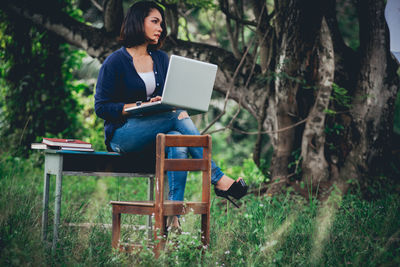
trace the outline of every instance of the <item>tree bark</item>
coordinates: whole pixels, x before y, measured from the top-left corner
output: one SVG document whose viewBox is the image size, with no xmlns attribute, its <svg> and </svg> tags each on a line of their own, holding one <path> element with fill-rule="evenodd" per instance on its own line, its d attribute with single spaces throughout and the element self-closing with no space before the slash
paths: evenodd
<svg viewBox="0 0 400 267">
<path fill-rule="evenodd" d="M 104 16 L 104 27 L 106 32 L 112 35 L 117 35 L 119 34 L 123 19 L 124 14 L 123 13 L 122 0 L 105 0 L 103 4 Z"/>
<path fill-rule="evenodd" d="M 399 87 L 399 80 L 396 72 L 397 64 L 390 55 L 388 33 L 384 17 L 384 9 L 385 5 L 384 1 L 370 1 L 360 1 L 358 4 L 358 10 L 360 18 L 360 57 L 361 59 L 356 88 L 350 112 L 352 118 L 352 122 L 351 126 L 352 132 L 348 139 L 353 148 L 349 154 L 340 170 L 339 177 L 340 181 L 347 181 L 351 179 L 360 181 L 362 185 L 368 181 L 369 177 L 377 173 L 381 168 L 388 156 L 392 135 L 394 104 Z"/>
<path fill-rule="evenodd" d="M 322 14 L 317 11 L 321 10 L 319 1 L 310 1 L 306 4 L 302 1 L 293 0 L 283 2 L 279 1 L 275 1 L 275 7 L 276 17 L 274 26 L 276 39 L 275 60 L 273 71 L 275 78 L 273 86 L 270 91 L 269 99 L 268 114 L 265 127 L 275 132 L 271 135 L 274 152 L 271 166 L 272 184 L 266 193 L 273 194 L 281 190 L 284 185 L 288 183 L 288 176 L 292 175 L 290 172 L 289 165 L 293 160 L 292 154 L 300 145 L 299 135 L 301 134 L 301 129 L 297 127 L 288 128 L 297 122 L 301 119 L 298 104 L 298 98 L 302 97 L 303 93 L 302 87 L 306 78 L 313 70 L 308 67 L 311 63 L 312 53 L 316 44 L 315 37 L 319 36 Z M 278 131 L 283 128 L 287 128 L 285 131 Z"/>
<path fill-rule="evenodd" d="M 301 152 L 303 178 L 311 188 L 322 181 L 326 182 L 329 178 L 328 164 L 325 158 L 325 124 L 326 110 L 329 106 L 335 67 L 334 62 L 334 56 L 332 40 L 330 36 L 330 32 L 324 18 L 321 25 L 321 31 L 319 39 L 319 44 L 317 48 L 315 61 L 317 65 L 315 68 L 316 70 L 315 84 L 316 96 L 314 105 L 309 113 L 302 137 Z"/>
</svg>

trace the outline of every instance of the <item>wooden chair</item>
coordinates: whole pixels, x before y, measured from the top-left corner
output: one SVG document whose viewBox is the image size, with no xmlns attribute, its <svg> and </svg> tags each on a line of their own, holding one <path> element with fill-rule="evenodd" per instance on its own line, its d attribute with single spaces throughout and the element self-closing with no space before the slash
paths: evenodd
<svg viewBox="0 0 400 267">
<path fill-rule="evenodd" d="M 149 215 L 154 214 L 155 221 L 154 234 L 154 240 L 160 241 L 153 247 L 157 258 L 161 250 L 165 245 L 166 225 L 166 217 L 172 215 L 183 215 L 190 212 L 201 215 L 201 238 L 203 245 L 208 245 L 210 238 L 210 197 L 211 175 L 211 135 L 198 136 L 178 135 L 170 135 L 160 134 L 157 137 L 156 152 L 156 166 L 155 201 L 111 201 L 112 207 L 112 248 L 123 250 L 127 249 L 119 242 L 120 236 L 121 213 L 132 214 Z M 164 180 L 166 171 L 202 171 L 202 198 L 201 202 L 195 202 L 173 201 L 164 200 Z M 203 147 L 203 159 L 165 159 L 165 147 Z M 136 247 L 134 244 L 130 244 L 129 249 Z"/>
</svg>

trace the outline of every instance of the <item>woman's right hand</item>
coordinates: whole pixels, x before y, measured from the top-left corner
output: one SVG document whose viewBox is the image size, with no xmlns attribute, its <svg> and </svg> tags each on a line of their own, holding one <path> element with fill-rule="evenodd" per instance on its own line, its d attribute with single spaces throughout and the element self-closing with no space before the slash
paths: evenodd
<svg viewBox="0 0 400 267">
<path fill-rule="evenodd" d="M 136 103 L 129 103 L 127 104 L 126 104 L 123 106 L 122 113 L 123 116 L 129 115 L 129 112 L 126 112 L 125 109 L 136 106 Z"/>
</svg>

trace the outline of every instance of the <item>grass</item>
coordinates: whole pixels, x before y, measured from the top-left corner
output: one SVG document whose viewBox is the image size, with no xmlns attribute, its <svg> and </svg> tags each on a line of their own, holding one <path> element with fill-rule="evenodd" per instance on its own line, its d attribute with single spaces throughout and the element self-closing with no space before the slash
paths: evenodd
<svg viewBox="0 0 400 267">
<path fill-rule="evenodd" d="M 302 198 L 292 194 L 269 197 L 246 196 L 239 210 L 212 195 L 211 243 L 204 253 L 195 248 L 200 245 L 199 231 L 200 217 L 190 214 L 182 218 L 183 234 L 176 237 L 159 259 L 155 260 L 151 249 L 143 249 L 140 253 L 134 254 L 119 253 L 111 249 L 111 230 L 103 224 L 111 224 L 111 208 L 108 200 L 146 199 L 146 180 L 127 178 L 66 177 L 63 182 L 62 214 L 60 232 L 60 240 L 54 256 L 47 245 L 41 242 L 41 209 L 43 178 L 43 170 L 40 161 L 40 156 L 35 154 L 28 159 L 13 158 L 3 154 L 0 159 L 0 266 L 7 266 L 71 266 L 276 266 L 400 266 L 400 195 L 391 193 L 381 192 L 381 197 L 371 201 L 364 200 L 357 194 L 335 195 L 329 203 L 321 204 L 317 201 L 307 202 Z M 123 239 L 130 240 L 144 241 L 146 236 L 145 232 L 123 228 Z M 198 199 L 199 195 L 196 185 L 198 176 L 190 175 L 187 187 L 186 197 Z M 146 218 L 142 216 L 125 215 L 122 224 L 138 225 L 143 224 Z M 99 223 L 87 228 L 66 226 L 69 223 L 82 223 L 84 222 Z M 50 197 L 54 195 L 54 182 L 52 184 Z M 52 209 L 49 215 L 53 219 Z"/>
</svg>

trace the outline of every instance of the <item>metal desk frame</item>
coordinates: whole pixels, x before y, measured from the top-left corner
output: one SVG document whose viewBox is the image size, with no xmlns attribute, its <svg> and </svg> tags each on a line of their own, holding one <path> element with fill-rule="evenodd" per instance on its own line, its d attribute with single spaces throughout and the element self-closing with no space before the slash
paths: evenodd
<svg viewBox="0 0 400 267">
<path fill-rule="evenodd" d="M 124 157 L 117 153 L 109 152 L 86 152 L 74 151 L 52 150 L 44 150 L 45 157 L 44 180 L 43 200 L 42 223 L 42 240 L 46 242 L 47 238 L 49 199 L 50 175 L 56 175 L 54 222 L 52 246 L 52 251 L 55 250 L 58 238 L 58 230 L 60 222 L 61 210 L 62 182 L 63 175 L 84 176 L 105 176 L 128 177 L 148 177 L 148 200 L 154 200 L 154 172 L 144 171 L 135 171 L 134 166 L 127 168 Z M 147 222 L 149 238 L 152 236 L 152 220 L 150 215 Z"/>
</svg>

